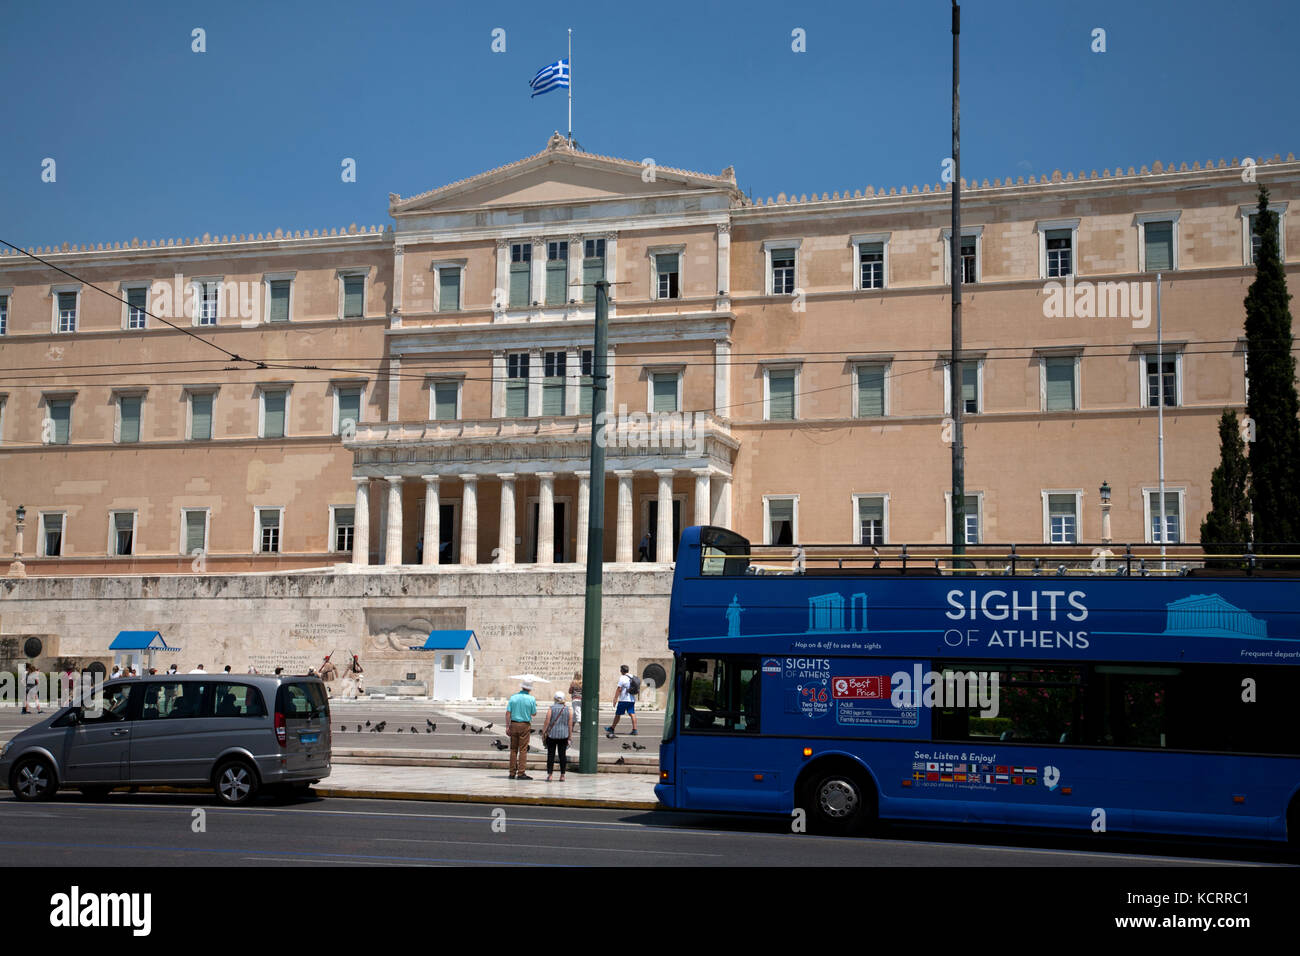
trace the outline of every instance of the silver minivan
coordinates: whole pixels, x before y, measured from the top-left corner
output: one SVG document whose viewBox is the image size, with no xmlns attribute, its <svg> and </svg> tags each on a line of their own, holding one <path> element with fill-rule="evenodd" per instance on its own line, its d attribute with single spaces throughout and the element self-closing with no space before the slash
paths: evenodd
<svg viewBox="0 0 1300 956">
<path fill-rule="evenodd" d="M 76 788 L 88 797 L 101 797 L 117 787 L 146 785 L 211 786 L 222 804 L 243 805 L 264 789 L 305 792 L 330 773 L 331 749 L 328 697 L 324 683 L 315 677 L 288 676 L 173 674 L 114 680 L 104 684 L 102 708 L 66 707 L 18 734 L 0 750 L 0 780 L 21 800 L 47 800 L 60 788 Z"/>
</svg>

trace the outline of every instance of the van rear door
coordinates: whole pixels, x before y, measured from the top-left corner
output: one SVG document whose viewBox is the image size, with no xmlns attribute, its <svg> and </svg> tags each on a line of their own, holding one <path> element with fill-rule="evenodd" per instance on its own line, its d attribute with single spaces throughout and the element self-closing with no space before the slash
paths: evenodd
<svg viewBox="0 0 1300 956">
<path fill-rule="evenodd" d="M 277 721 L 283 719 L 285 771 L 291 773 L 322 771 L 328 773 L 331 746 L 328 699 L 323 683 L 316 680 L 289 680 L 278 687 L 276 707 Z M 281 729 L 277 726 L 277 736 Z"/>
</svg>

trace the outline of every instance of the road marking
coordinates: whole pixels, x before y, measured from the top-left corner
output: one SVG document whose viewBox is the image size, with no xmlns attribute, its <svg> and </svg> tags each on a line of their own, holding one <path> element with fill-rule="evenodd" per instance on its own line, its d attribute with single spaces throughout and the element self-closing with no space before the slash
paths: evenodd
<svg viewBox="0 0 1300 956">
<path fill-rule="evenodd" d="M 528 848 L 554 850 L 571 850 L 575 852 L 603 852 L 626 853 L 626 847 L 582 847 L 548 844 L 543 845 L 511 843 L 507 844 L 511 848 Z M 505 841 L 497 842 L 490 842 L 455 840 L 439 840 L 373 837 L 374 842 L 387 842 L 470 845 L 501 847 Z M 666 850 L 649 850 L 638 847 L 636 851 L 638 856 L 647 854 L 654 855 L 721 857 L 721 853 L 706 853 Z"/>
</svg>

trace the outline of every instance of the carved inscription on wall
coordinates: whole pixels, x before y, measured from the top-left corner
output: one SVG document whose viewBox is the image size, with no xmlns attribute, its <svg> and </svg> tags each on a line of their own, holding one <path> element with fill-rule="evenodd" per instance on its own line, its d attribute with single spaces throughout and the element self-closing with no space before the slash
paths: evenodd
<svg viewBox="0 0 1300 956">
<path fill-rule="evenodd" d="M 290 651 L 282 651 L 268 654 L 250 654 L 248 658 L 250 665 L 256 667 L 259 672 L 265 674 L 272 674 L 277 666 L 284 668 L 284 672 L 288 674 L 306 674 L 309 668 L 318 666 L 322 661 L 312 652 Z"/>
<path fill-rule="evenodd" d="M 577 653 L 559 650 L 526 650 L 514 656 L 518 663 L 519 673 L 530 673 L 548 680 L 559 686 L 548 689 L 553 693 L 556 689 L 567 692 L 568 684 L 574 673 L 581 670 L 581 656 Z"/>
</svg>

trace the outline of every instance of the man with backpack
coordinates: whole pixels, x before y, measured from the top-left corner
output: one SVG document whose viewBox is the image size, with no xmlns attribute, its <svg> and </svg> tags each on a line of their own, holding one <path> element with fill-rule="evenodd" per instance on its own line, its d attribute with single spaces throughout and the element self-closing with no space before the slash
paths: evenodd
<svg viewBox="0 0 1300 956">
<path fill-rule="evenodd" d="M 629 674 L 629 667 L 625 664 L 620 667 L 621 675 L 619 679 L 614 697 L 614 702 L 616 709 L 616 714 L 611 725 L 604 728 L 608 734 L 613 735 L 620 717 L 625 713 L 630 715 L 632 729 L 629 735 L 637 735 L 637 724 L 634 707 L 635 697 L 639 694 L 640 682 L 636 676 Z"/>
</svg>

